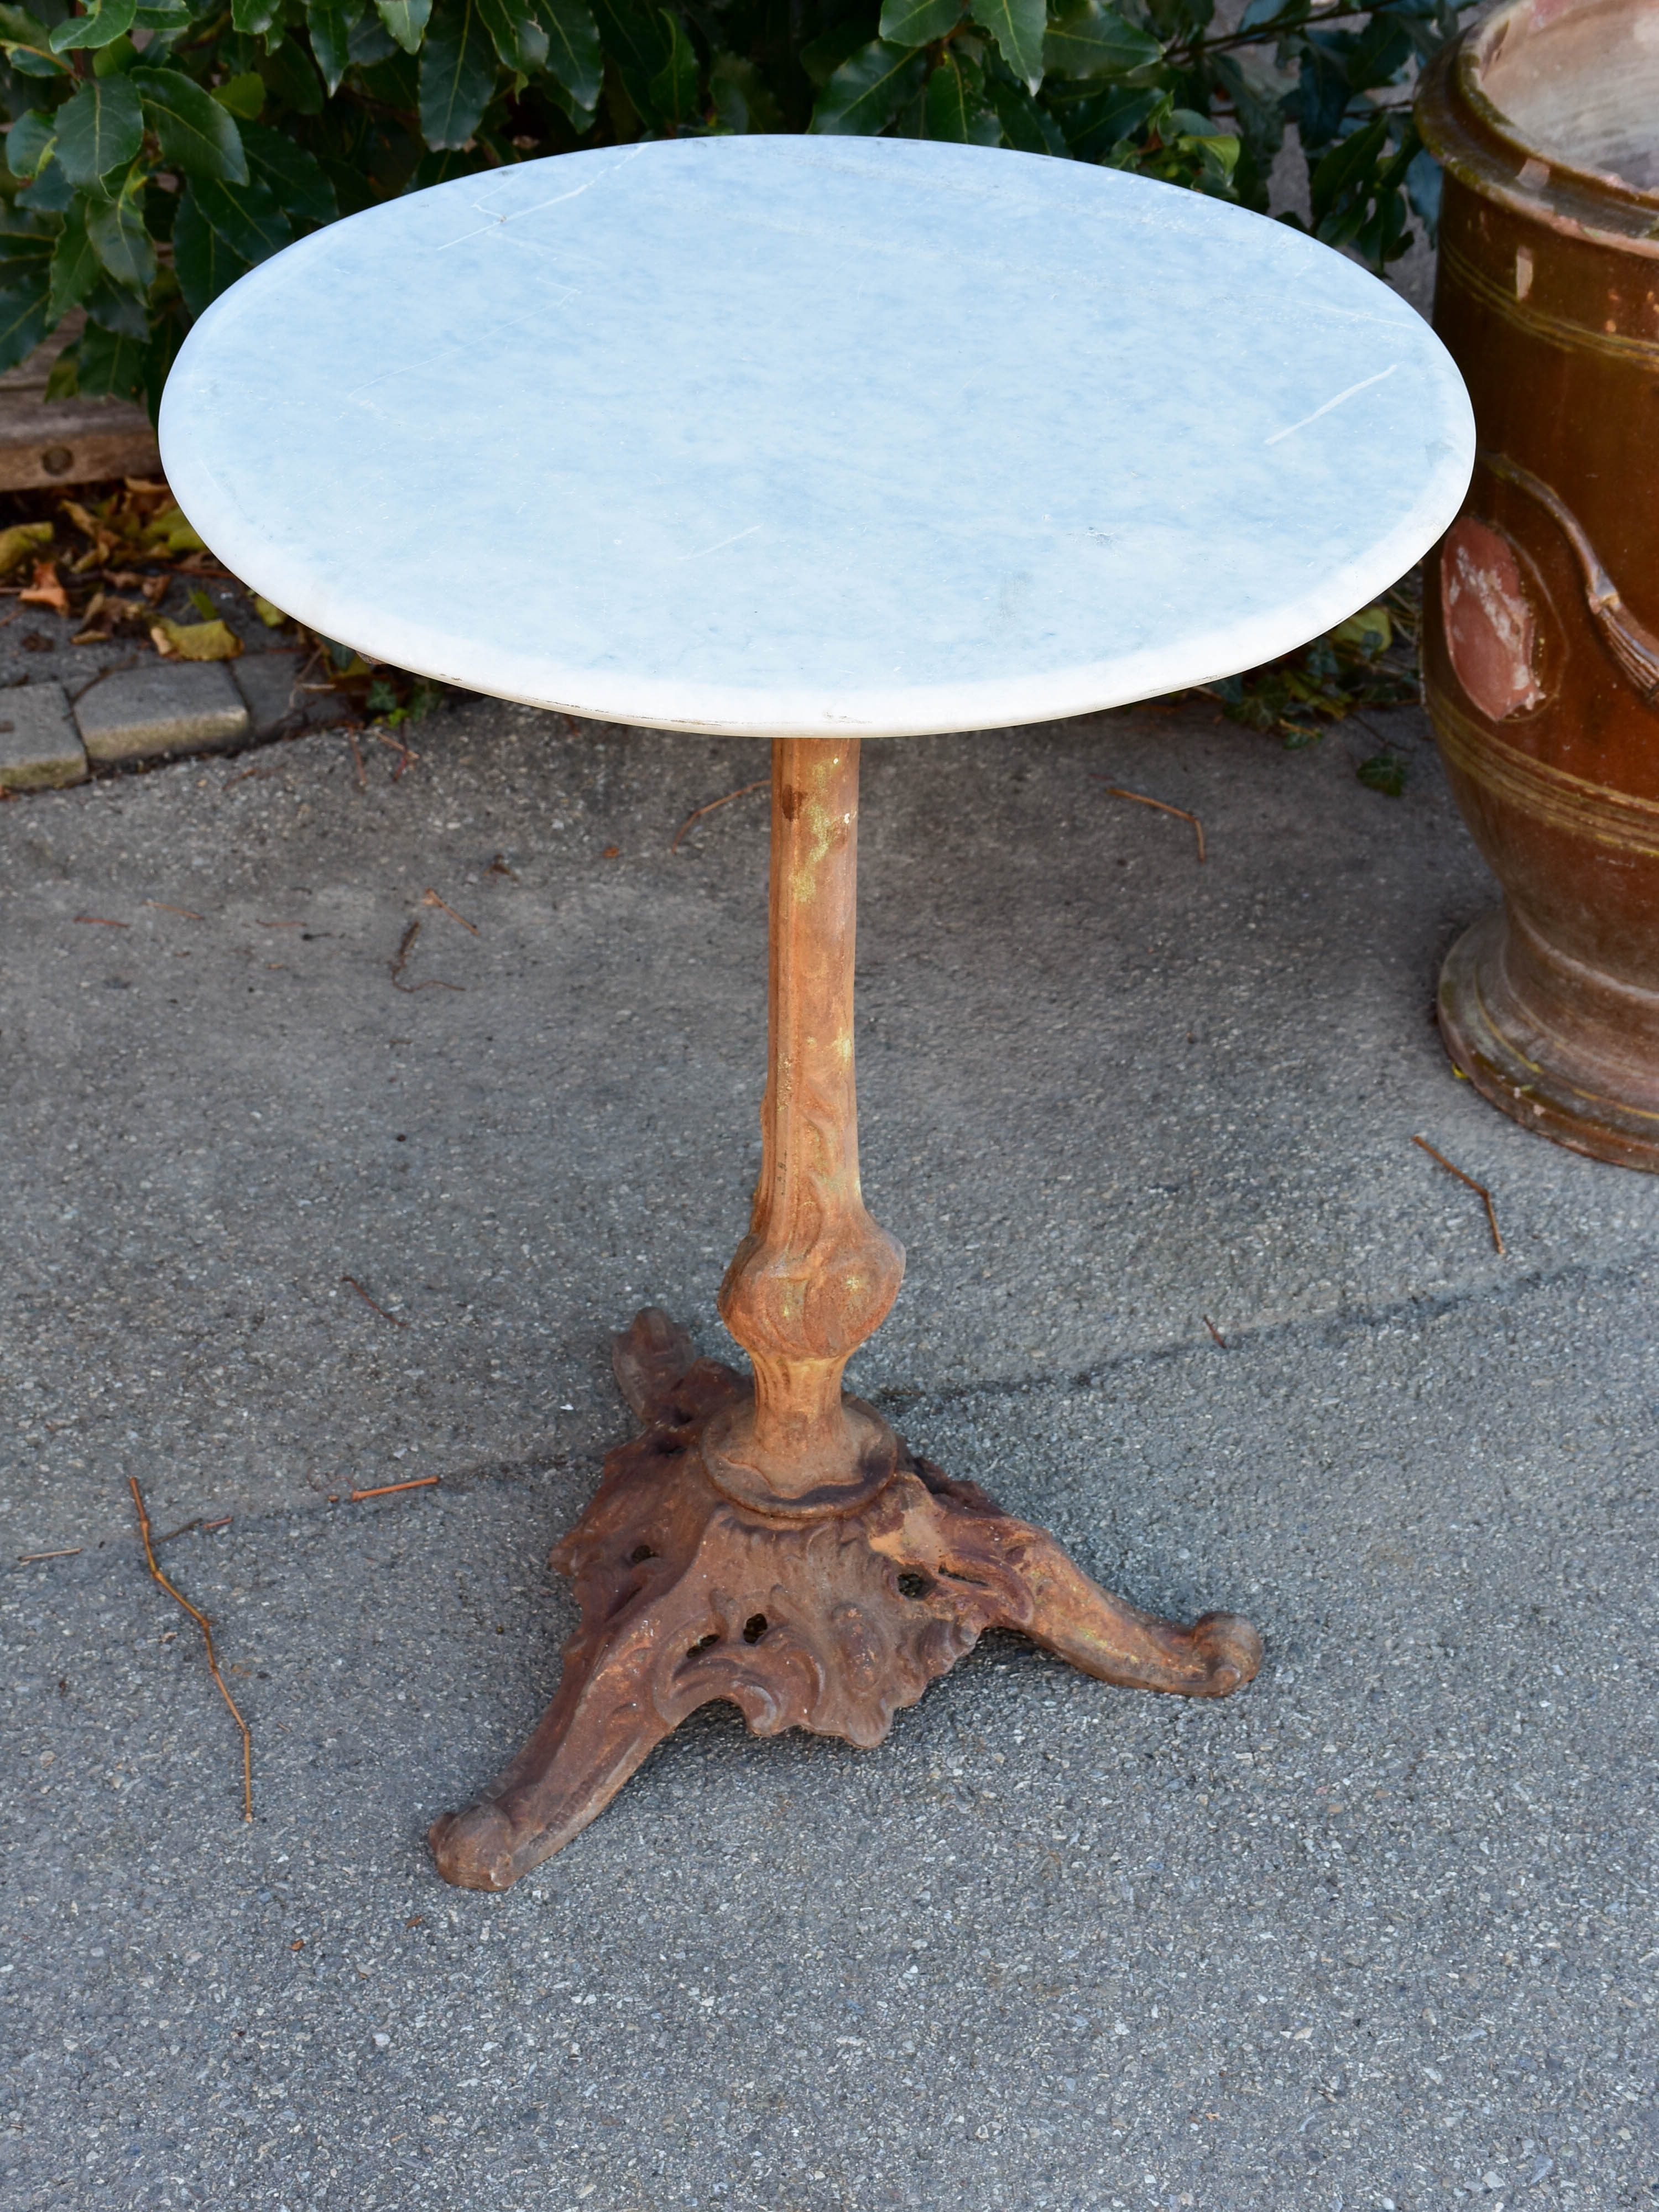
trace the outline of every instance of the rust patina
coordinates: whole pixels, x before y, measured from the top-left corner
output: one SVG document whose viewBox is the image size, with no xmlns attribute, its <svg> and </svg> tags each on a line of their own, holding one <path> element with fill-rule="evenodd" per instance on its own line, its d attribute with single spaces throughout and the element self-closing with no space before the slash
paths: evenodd
<svg viewBox="0 0 1659 2212">
<path fill-rule="evenodd" d="M 1427 71 L 1418 104 L 1422 133 L 1446 170 L 1434 321 L 1471 391 L 1481 450 L 1466 508 L 1432 560 L 1425 621 L 1427 701 L 1454 793 L 1505 895 L 1504 909 L 1479 921 L 1447 957 L 1439 989 L 1440 1024 L 1453 1060 L 1495 1105 L 1566 1146 L 1628 1166 L 1659 1170 L 1659 13 L 1649 0 L 1514 0 L 1452 46 Z"/>
<path fill-rule="evenodd" d="M 859 1174 L 853 1040 L 859 748 L 855 741 L 785 740 L 773 746 L 769 1074 L 763 1107 L 763 1152 L 751 1220 L 720 1289 L 722 1316 L 754 1364 L 753 1383 L 721 1362 L 695 1358 L 688 1336 L 658 1310 L 644 1310 L 615 1345 L 617 1379 L 646 1430 L 609 1455 L 599 1493 L 552 1559 L 574 1581 L 581 1623 L 566 1647 L 558 1692 L 523 1751 L 475 1804 L 435 1822 L 430 1838 L 441 1872 L 460 1887 L 499 1892 L 558 1850 L 596 1816 L 662 1739 L 701 1705 L 729 1699 L 762 1735 L 796 1727 L 870 1746 L 991 1627 L 1015 1628 L 1097 1678 L 1131 1687 L 1222 1697 L 1255 1676 L 1262 1645 L 1249 1622 L 1219 1613 L 1185 1628 L 1152 1617 L 1098 1589 L 1043 1530 L 1003 1513 L 982 1492 L 911 1453 L 876 1410 L 842 1392 L 846 1361 L 888 1313 L 902 1279 L 903 1251 L 866 1212 Z"/>
</svg>

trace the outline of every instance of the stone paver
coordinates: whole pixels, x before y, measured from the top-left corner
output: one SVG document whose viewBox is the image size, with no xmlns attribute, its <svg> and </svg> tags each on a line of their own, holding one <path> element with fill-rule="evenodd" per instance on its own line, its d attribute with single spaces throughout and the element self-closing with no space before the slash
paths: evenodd
<svg viewBox="0 0 1659 2212">
<path fill-rule="evenodd" d="M 263 740 L 291 734 L 306 726 L 317 726 L 348 718 L 352 711 L 349 700 L 331 690 L 301 690 L 297 685 L 304 656 L 299 651 L 277 647 L 260 653 L 245 653 L 230 665 L 234 680 L 248 709 L 253 737 Z"/>
<path fill-rule="evenodd" d="M 203 750 L 245 738 L 252 732 L 248 708 L 222 663 L 165 663 L 158 659 L 106 676 L 77 696 L 74 711 L 88 757 L 100 763 Z"/>
<path fill-rule="evenodd" d="M 88 773 L 87 757 L 62 685 L 49 682 L 0 690 L 0 788 L 15 791 L 64 787 L 83 781 Z"/>
</svg>

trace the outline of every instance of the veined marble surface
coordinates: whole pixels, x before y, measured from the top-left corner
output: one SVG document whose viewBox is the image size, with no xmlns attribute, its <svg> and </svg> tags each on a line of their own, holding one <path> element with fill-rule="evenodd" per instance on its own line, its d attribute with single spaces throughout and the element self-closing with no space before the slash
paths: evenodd
<svg viewBox="0 0 1659 2212">
<path fill-rule="evenodd" d="M 304 623 L 375 658 L 485 692 L 623 722 L 764 735 L 910 734 L 1060 717 L 1200 683 L 1285 652 L 1360 608 L 1411 566 L 1457 512 L 1474 459 L 1472 411 L 1453 362 L 1420 317 L 1353 263 L 1285 227 L 1196 194 L 1085 164 L 933 142 L 752 137 L 662 143 L 568 155 L 458 180 L 352 217 L 291 247 L 243 279 L 194 326 L 165 391 L 160 436 L 167 478 L 190 520 L 230 569 Z"/>
</svg>

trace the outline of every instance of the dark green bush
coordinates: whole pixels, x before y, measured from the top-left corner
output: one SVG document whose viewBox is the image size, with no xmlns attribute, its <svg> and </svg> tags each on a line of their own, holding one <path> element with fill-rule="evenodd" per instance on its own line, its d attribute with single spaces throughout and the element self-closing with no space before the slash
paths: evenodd
<svg viewBox="0 0 1659 2212">
<path fill-rule="evenodd" d="M 939 137 L 1129 168 L 1267 210 L 1273 159 L 1294 122 L 1307 160 L 1313 228 L 1381 268 L 1410 243 L 1410 208 L 1431 224 L 1438 178 L 1410 125 L 1407 79 L 1471 0 L 1398 0 L 1365 9 L 1251 0 L 1235 29 L 1217 31 L 1210 0 L 101 0 L 91 13 L 69 15 L 61 0 L 0 5 L 0 87 L 9 113 L 0 234 L 0 368 L 17 363 L 77 306 L 88 321 L 53 374 L 56 392 L 145 396 L 153 410 L 188 323 L 245 270 L 310 229 L 381 199 L 460 173 L 586 146 L 674 134 L 794 131 Z"/>
</svg>

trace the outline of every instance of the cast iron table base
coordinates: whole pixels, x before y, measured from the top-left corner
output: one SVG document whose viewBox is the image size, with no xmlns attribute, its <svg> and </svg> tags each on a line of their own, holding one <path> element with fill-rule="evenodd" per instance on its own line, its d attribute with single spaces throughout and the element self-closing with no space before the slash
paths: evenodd
<svg viewBox="0 0 1659 2212">
<path fill-rule="evenodd" d="M 1255 1676 L 1262 1647 L 1250 1624 L 1227 1613 L 1207 1613 L 1188 1630 L 1153 1618 L 1099 1589 L 1042 1530 L 1002 1513 L 981 1491 L 912 1455 L 878 1413 L 842 1389 L 847 1359 L 886 1316 L 902 1278 L 903 1251 L 865 1211 L 859 1178 L 852 1042 L 858 743 L 810 738 L 774 744 L 768 1085 L 763 1106 L 763 1152 L 750 1228 L 721 1285 L 721 1316 L 754 1362 L 753 1386 L 720 1362 L 694 1358 L 688 1336 L 651 1309 L 616 1344 L 617 1377 L 647 1431 L 610 1455 L 598 1495 L 552 1560 L 574 1579 L 582 1625 L 567 1646 L 559 1692 L 519 1757 L 473 1806 L 435 1822 L 430 1839 L 442 1875 L 461 1887 L 501 1891 L 580 1832 L 685 1715 L 715 1698 L 733 1701 L 758 1735 L 796 1726 L 869 1746 L 991 1626 L 1016 1628 L 1097 1679 L 1184 1695 L 1224 1696 Z"/>
</svg>

